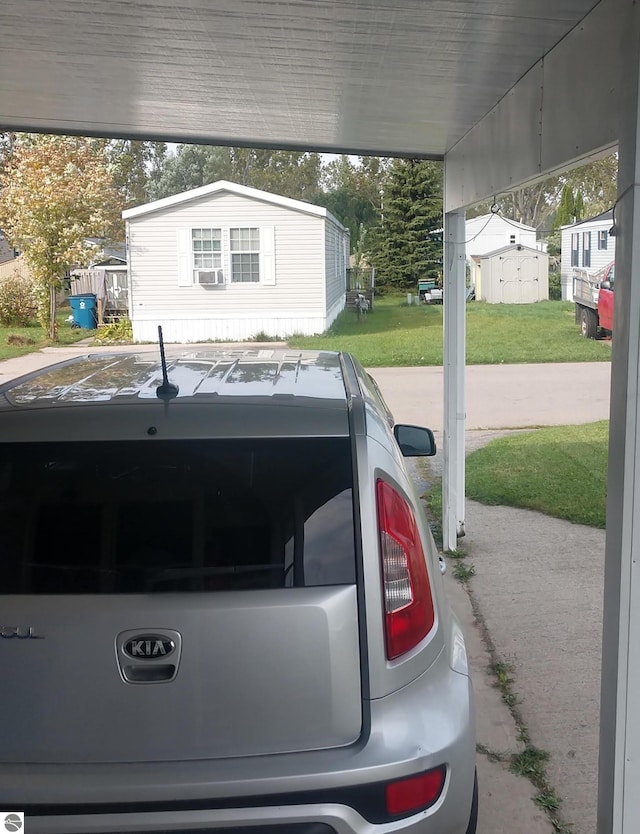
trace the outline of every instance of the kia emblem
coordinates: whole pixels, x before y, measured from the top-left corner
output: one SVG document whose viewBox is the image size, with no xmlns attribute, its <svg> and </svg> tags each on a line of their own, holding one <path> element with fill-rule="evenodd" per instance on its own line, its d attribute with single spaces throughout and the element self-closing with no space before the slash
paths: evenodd
<svg viewBox="0 0 640 834">
<path fill-rule="evenodd" d="M 124 653 L 129 657 L 135 660 L 158 660 L 170 656 L 174 651 L 176 646 L 174 641 L 165 636 L 156 634 L 140 634 L 127 639 L 122 648 Z"/>
</svg>

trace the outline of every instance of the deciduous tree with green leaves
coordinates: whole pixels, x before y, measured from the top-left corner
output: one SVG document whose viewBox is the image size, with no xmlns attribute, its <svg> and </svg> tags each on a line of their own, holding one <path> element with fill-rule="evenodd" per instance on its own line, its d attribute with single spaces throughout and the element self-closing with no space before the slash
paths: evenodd
<svg viewBox="0 0 640 834">
<path fill-rule="evenodd" d="M 167 155 L 155 173 L 152 172 L 149 188 L 150 199 L 155 200 L 171 196 L 224 179 L 232 180 L 231 148 L 213 146 L 180 144 L 173 155 Z"/>
<path fill-rule="evenodd" d="M 55 297 L 66 272 L 75 265 L 86 261 L 89 253 L 85 242 L 87 238 L 109 238 L 121 219 L 122 196 L 114 186 L 105 151 L 104 141 L 89 138 L 22 134 L 15 142 L 0 177 L 0 226 L 11 243 L 22 251 L 37 285 L 38 297 L 38 319 L 52 340 L 56 340 Z"/>
<path fill-rule="evenodd" d="M 124 201 L 124 207 L 129 208 L 143 204 L 151 199 L 150 190 L 153 183 L 160 176 L 167 154 L 167 143 L 136 140 L 125 140 L 117 139 L 106 141 L 106 152 L 115 186 L 121 191 Z"/>
<path fill-rule="evenodd" d="M 153 200 L 166 197 L 209 184 L 222 179 L 289 197 L 314 202 L 320 193 L 321 159 L 318 153 L 296 152 L 181 144 L 174 155 L 166 158 L 159 173 L 149 188 Z"/>
<path fill-rule="evenodd" d="M 614 153 L 581 167 L 572 170 L 563 175 L 563 179 L 571 185 L 577 198 L 577 191 L 581 194 L 583 205 L 582 218 L 591 218 L 612 208 L 616 200 L 617 190 L 618 154 Z"/>
<path fill-rule="evenodd" d="M 230 148 L 231 178 L 235 182 L 294 199 L 316 202 L 320 193 L 321 159 L 319 153 L 280 151 L 240 148 Z"/>
<path fill-rule="evenodd" d="M 341 155 L 326 165 L 323 171 L 323 194 L 318 201 L 328 209 L 350 230 L 351 250 L 358 264 L 366 247 L 367 233 L 380 222 L 384 184 L 391 161 L 387 158 L 373 157 L 352 157 Z"/>
</svg>

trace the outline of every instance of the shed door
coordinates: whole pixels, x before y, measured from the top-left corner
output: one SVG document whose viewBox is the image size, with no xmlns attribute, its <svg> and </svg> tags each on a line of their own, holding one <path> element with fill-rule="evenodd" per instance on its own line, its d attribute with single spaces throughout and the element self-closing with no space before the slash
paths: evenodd
<svg viewBox="0 0 640 834">
<path fill-rule="evenodd" d="M 520 303 L 520 290 L 519 281 L 518 258 L 513 256 L 500 257 L 500 262 L 501 266 L 499 276 L 501 291 L 500 295 L 495 300 L 502 303 L 512 304 L 513 303 Z"/>
<path fill-rule="evenodd" d="M 539 283 L 539 260 L 537 256 L 533 255 L 528 255 L 520 258 L 519 267 L 521 297 L 520 299 L 521 303 L 532 303 L 540 300 Z"/>
</svg>

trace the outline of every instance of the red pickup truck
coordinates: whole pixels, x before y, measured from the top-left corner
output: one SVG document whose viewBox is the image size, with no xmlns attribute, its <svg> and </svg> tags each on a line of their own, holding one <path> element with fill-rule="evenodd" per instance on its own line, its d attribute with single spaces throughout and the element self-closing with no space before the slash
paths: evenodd
<svg viewBox="0 0 640 834">
<path fill-rule="evenodd" d="M 611 335 L 613 329 L 615 262 L 611 262 L 607 266 L 595 273 L 589 273 L 584 269 L 574 269 L 573 278 L 573 294 L 575 305 L 575 320 L 580 326 L 582 334 L 585 338 L 596 338 L 599 329 Z"/>
</svg>

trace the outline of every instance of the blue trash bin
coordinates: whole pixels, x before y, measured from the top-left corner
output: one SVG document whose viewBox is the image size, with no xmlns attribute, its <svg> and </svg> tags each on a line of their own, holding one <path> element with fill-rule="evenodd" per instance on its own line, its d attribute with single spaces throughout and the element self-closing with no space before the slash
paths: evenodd
<svg viewBox="0 0 640 834">
<path fill-rule="evenodd" d="M 97 326 L 97 306 L 95 294 L 83 294 L 79 295 L 69 296 L 69 300 L 72 311 L 74 324 L 78 327 L 85 329 L 95 329 Z"/>
</svg>

